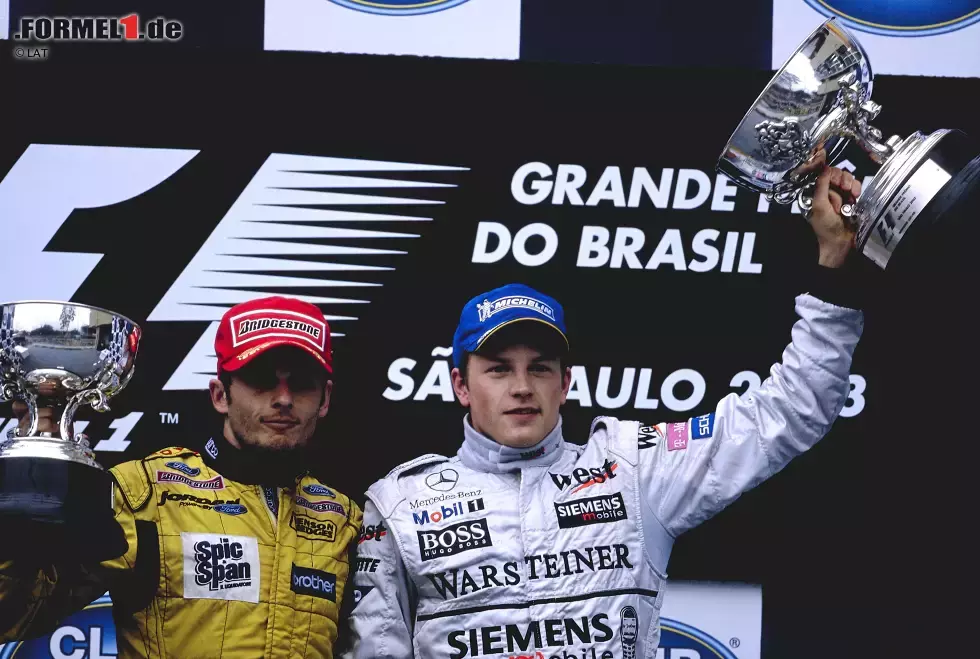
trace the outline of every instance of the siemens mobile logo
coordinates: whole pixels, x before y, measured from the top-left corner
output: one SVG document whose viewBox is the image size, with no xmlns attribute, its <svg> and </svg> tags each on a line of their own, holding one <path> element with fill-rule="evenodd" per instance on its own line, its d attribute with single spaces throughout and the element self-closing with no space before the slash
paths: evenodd
<svg viewBox="0 0 980 659">
<path fill-rule="evenodd" d="M 335 4 L 350 9 L 367 13 L 399 16 L 416 15 L 440 12 L 468 2 L 470 0 L 430 0 L 422 2 L 415 0 L 329 0 Z"/>
<path fill-rule="evenodd" d="M 959 30 L 980 21 L 980 5 L 974 0 L 944 0 L 940 3 L 921 0 L 891 0 L 887 2 L 864 0 L 803 0 L 811 7 L 825 16 L 837 19 L 849 28 L 869 33 L 895 37 L 913 37 L 930 36 Z"/>
</svg>

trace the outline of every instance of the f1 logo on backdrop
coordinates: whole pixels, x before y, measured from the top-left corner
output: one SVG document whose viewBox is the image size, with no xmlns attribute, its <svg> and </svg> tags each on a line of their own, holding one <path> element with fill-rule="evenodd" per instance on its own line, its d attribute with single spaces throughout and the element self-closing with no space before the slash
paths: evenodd
<svg viewBox="0 0 980 659">
<path fill-rule="evenodd" d="M 432 220 L 422 214 L 373 212 L 376 207 L 428 207 L 445 203 L 411 194 L 418 189 L 456 187 L 449 183 L 397 179 L 391 173 L 468 171 L 460 167 L 272 153 L 148 317 L 148 321 L 211 321 L 207 329 L 164 386 L 164 390 L 206 390 L 215 370 L 214 339 L 219 319 L 227 307 L 256 297 L 261 289 L 301 288 L 317 292 L 293 295 L 314 304 L 327 305 L 335 312 L 326 316 L 328 321 L 357 321 L 356 308 L 371 302 L 371 291 L 382 284 L 371 280 L 373 274 L 394 269 L 371 263 L 369 259 L 407 253 L 400 250 L 376 248 L 377 242 L 418 238 L 418 233 L 370 229 L 372 222 L 418 223 Z M 200 152 L 193 150 L 31 144 L 0 184 L 0 217 L 18 229 L 18 249 L 10 250 L 5 262 L 11 271 L 31 271 L 32 277 L 0 279 L 0 299 L 71 299 L 104 255 L 43 251 L 73 210 L 97 208 L 128 201 L 160 185 Z M 331 226 L 333 222 L 360 223 L 364 228 L 350 229 Z M 369 257 L 356 264 L 347 262 L 353 257 Z M 384 172 L 385 178 L 373 178 L 367 174 Z M 362 212 L 359 207 L 372 207 L 372 212 Z M 319 278 L 294 272 L 317 273 Z M 361 188 L 377 191 L 361 195 Z"/>
</svg>

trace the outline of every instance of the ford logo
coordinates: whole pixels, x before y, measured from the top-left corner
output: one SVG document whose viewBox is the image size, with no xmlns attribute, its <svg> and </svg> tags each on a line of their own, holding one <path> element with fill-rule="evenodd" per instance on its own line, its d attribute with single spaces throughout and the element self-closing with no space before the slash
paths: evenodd
<svg viewBox="0 0 980 659">
<path fill-rule="evenodd" d="M 442 11 L 463 4 L 469 0 L 430 0 L 426 2 L 419 2 L 419 0 L 330 0 L 331 2 L 346 8 L 368 13 L 387 15 L 415 15 L 432 13 Z"/>
<path fill-rule="evenodd" d="M 238 504 L 219 504 L 212 507 L 217 512 L 230 515 L 240 515 L 246 513 L 247 509 L 244 505 Z"/>
<path fill-rule="evenodd" d="M 318 484 L 304 486 L 303 491 L 308 494 L 314 496 L 326 496 L 332 498 L 336 498 L 336 495 L 333 491 L 326 487 Z"/>
<path fill-rule="evenodd" d="M 934 35 L 960 30 L 980 20 L 980 3 L 976 0 L 945 0 L 941 2 L 922 0 L 891 0 L 887 2 L 868 0 L 804 0 L 808 5 L 827 17 L 835 17 L 847 27 L 869 33 L 897 37 L 914 37 Z"/>
<path fill-rule="evenodd" d="M 199 468 L 194 468 L 180 462 L 170 461 L 165 463 L 166 467 L 173 469 L 191 477 L 199 475 L 201 471 Z"/>
</svg>

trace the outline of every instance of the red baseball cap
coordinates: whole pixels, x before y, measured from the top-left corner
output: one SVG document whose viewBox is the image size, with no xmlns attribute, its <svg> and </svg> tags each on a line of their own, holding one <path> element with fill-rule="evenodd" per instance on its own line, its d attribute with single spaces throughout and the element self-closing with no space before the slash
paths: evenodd
<svg viewBox="0 0 980 659">
<path fill-rule="evenodd" d="M 291 346 L 302 349 L 314 357 L 328 372 L 332 374 L 332 357 L 330 327 L 318 306 L 293 298 L 273 296 L 253 300 L 233 306 L 222 317 L 215 338 L 215 348 L 219 371 L 235 371 L 269 349 L 281 346 Z"/>
</svg>

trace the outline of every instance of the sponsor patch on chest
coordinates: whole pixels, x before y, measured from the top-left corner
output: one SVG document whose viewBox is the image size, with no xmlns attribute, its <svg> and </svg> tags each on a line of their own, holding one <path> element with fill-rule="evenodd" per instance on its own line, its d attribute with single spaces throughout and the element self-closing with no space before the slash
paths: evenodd
<svg viewBox="0 0 980 659">
<path fill-rule="evenodd" d="M 156 473 L 156 483 L 178 483 L 195 489 L 210 490 L 220 490 L 225 489 L 223 478 L 219 475 L 209 480 L 195 480 L 183 474 L 168 471 L 158 470 Z"/>
<path fill-rule="evenodd" d="M 302 496 L 297 495 L 294 500 L 296 505 L 320 513 L 333 513 L 341 515 L 346 515 L 344 507 L 340 504 L 332 501 L 318 501 L 314 502 L 309 500 Z"/>
<path fill-rule="evenodd" d="M 297 535 L 311 539 L 327 541 L 333 541 L 336 536 L 336 525 L 332 522 L 328 520 L 318 520 L 302 514 L 293 513 L 291 519 L 291 526 L 296 531 Z"/>
<path fill-rule="evenodd" d="M 293 564 L 291 572 L 291 590 L 296 593 L 325 599 L 336 602 L 336 575 L 324 571 L 302 567 Z"/>
<path fill-rule="evenodd" d="M 628 517 L 622 493 L 573 500 L 554 504 L 559 527 L 565 529 L 597 524 L 617 522 Z"/>
<path fill-rule="evenodd" d="M 484 518 L 452 525 L 442 529 L 417 532 L 420 552 L 420 557 L 423 562 L 443 557 L 451 556 L 466 551 L 491 546 L 492 542 L 487 520 Z"/>
<path fill-rule="evenodd" d="M 261 571 L 257 538 L 249 536 L 235 536 L 224 534 L 185 533 L 181 533 L 184 560 L 183 581 L 183 597 L 189 599 L 212 599 L 246 601 L 255 603 L 259 602 Z"/>
</svg>

